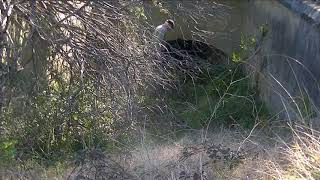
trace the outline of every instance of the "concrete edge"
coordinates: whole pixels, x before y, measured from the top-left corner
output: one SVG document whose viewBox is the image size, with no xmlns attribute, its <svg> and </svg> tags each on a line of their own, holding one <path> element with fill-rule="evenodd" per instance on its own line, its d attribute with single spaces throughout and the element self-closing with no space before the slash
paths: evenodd
<svg viewBox="0 0 320 180">
<path fill-rule="evenodd" d="M 314 23 L 319 24 L 320 24 L 320 5 L 315 2 L 311 2 L 310 0 L 277 0 L 281 3 L 290 9 L 300 14 L 304 17 L 306 17 L 314 22 Z"/>
</svg>

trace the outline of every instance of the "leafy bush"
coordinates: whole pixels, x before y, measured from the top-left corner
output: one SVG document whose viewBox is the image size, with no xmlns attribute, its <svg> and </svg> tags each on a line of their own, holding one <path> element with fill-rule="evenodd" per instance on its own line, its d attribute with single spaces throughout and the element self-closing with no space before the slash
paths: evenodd
<svg viewBox="0 0 320 180">
<path fill-rule="evenodd" d="M 241 34 L 239 48 L 239 50 L 232 51 L 231 60 L 236 63 L 243 62 L 245 62 L 249 57 L 254 55 L 258 53 L 261 45 L 265 39 L 268 33 L 268 28 L 267 24 L 261 24 L 263 25 L 259 26 L 259 34 L 255 35 L 253 35 Z"/>
<path fill-rule="evenodd" d="M 5 165 L 13 161 L 15 157 L 17 152 L 16 151 L 15 144 L 16 146 L 17 141 L 10 139 L 0 139 L 0 165 Z"/>
<path fill-rule="evenodd" d="M 27 96 L 11 102 L 4 111 L 1 118 L 5 121 L 6 136 L 17 140 L 15 141 L 4 142 L 6 146 L 11 143 L 6 149 L 15 145 L 20 153 L 42 159 L 42 158 L 50 160 L 57 159 L 66 155 L 71 154 L 85 148 L 89 148 L 99 144 L 105 145 L 107 137 L 112 133 L 112 122 L 110 113 L 106 111 L 96 112 L 102 109 L 104 105 L 95 100 L 92 94 L 92 87 L 89 83 L 84 89 L 80 91 L 71 99 L 68 93 L 59 88 L 52 90 L 36 94 L 31 97 Z M 96 108 L 91 108 L 94 104 Z"/>
<path fill-rule="evenodd" d="M 188 125 L 193 128 L 198 128 L 205 127 L 208 125 L 228 125 L 239 124 L 244 127 L 248 128 L 252 127 L 257 121 L 257 117 L 265 116 L 268 114 L 264 104 L 256 97 L 258 97 L 254 88 L 250 87 L 248 82 L 249 80 L 243 73 L 239 64 L 235 64 L 231 65 L 218 65 L 210 67 L 207 71 L 203 73 L 194 81 L 190 80 L 180 86 L 178 91 L 173 93 L 168 96 L 168 100 L 171 107 L 177 114 L 179 118 L 187 122 Z"/>
</svg>

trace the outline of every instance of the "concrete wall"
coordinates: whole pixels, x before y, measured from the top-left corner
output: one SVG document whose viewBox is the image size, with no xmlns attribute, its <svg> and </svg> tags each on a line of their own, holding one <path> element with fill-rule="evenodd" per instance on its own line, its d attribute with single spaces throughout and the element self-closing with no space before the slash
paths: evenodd
<svg viewBox="0 0 320 180">
<path fill-rule="evenodd" d="M 250 33 L 254 28 L 256 32 L 260 24 L 264 23 L 268 23 L 269 33 L 267 39 L 263 44 L 262 53 L 249 61 L 248 69 L 252 69 L 257 70 L 255 82 L 257 83 L 261 93 L 271 110 L 275 112 L 280 112 L 281 118 L 285 115 L 289 118 L 295 119 L 300 115 L 296 113 L 296 103 L 300 106 L 304 103 L 301 102 L 310 96 L 311 104 L 306 106 L 313 107 L 313 110 L 319 114 L 317 111 L 320 106 L 320 93 L 319 89 L 320 71 L 320 30 L 315 21 L 310 20 L 311 18 L 306 18 L 300 14 L 310 15 L 318 21 L 318 16 L 311 10 L 305 7 L 305 3 L 300 4 L 295 0 L 289 1 L 294 4 L 295 9 L 290 9 L 291 6 L 284 7 L 281 1 L 273 1 L 258 0 L 250 2 L 251 4 L 245 12 L 247 12 L 243 17 L 245 19 L 239 31 Z"/>
<path fill-rule="evenodd" d="M 314 22 L 319 24 L 320 22 L 320 1 L 318 0 L 279 0 L 279 1 L 290 9 L 302 15 L 303 16 L 308 18 Z"/>
</svg>

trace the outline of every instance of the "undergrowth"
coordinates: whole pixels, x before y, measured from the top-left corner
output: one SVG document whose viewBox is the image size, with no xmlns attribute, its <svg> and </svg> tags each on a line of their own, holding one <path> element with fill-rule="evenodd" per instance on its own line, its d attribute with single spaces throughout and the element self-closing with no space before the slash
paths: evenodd
<svg viewBox="0 0 320 180">
<path fill-rule="evenodd" d="M 191 128 L 204 128 L 208 126 L 237 126 L 239 125 L 244 128 L 252 128 L 257 123 L 261 123 L 261 120 L 266 119 L 268 115 L 268 112 L 263 102 L 259 98 L 254 87 L 250 87 L 249 78 L 245 76 L 241 68 L 241 64 L 233 64 L 231 65 L 219 65 L 211 66 L 204 71 L 196 78 L 189 78 L 178 87 L 177 91 L 172 91 L 167 96 L 167 101 L 170 107 L 180 120 L 184 122 Z"/>
</svg>

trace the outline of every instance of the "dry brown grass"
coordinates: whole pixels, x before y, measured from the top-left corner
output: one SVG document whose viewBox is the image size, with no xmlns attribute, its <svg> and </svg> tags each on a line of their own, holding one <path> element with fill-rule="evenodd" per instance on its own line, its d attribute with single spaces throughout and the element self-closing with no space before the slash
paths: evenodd
<svg viewBox="0 0 320 180">
<path fill-rule="evenodd" d="M 181 139 L 168 139 L 165 144 L 160 144 L 156 139 L 142 138 L 141 144 L 136 146 L 136 148 L 127 153 L 120 153 L 111 155 L 107 155 L 96 149 L 84 151 L 79 157 L 77 162 L 66 164 L 58 173 L 57 169 L 48 169 L 37 167 L 26 169 L 16 169 L 8 170 L 2 173 L 4 178 L 25 179 L 79 179 L 83 178 L 92 179 L 103 178 L 110 179 L 114 178 L 119 179 L 171 179 L 169 180 L 181 179 L 185 180 L 190 179 L 239 179 L 247 177 L 256 179 L 259 174 L 253 173 L 262 158 L 263 150 L 261 143 L 254 140 L 260 135 L 253 133 L 248 140 L 246 134 L 238 130 L 227 130 L 222 128 L 211 134 L 205 134 L 205 131 L 195 130 L 189 133 Z M 259 162 L 257 161 L 256 156 L 258 156 Z"/>
<path fill-rule="evenodd" d="M 292 143 L 285 143 L 285 147 L 279 149 L 279 158 L 274 161 L 268 161 L 266 164 L 267 171 L 270 178 L 279 179 L 320 179 L 320 136 L 319 132 L 309 128 L 299 126 L 292 129 L 293 135 L 293 139 Z"/>
<path fill-rule="evenodd" d="M 221 128 L 214 131 L 215 133 L 206 134 L 205 131 L 198 130 L 193 131 L 183 138 L 179 140 L 172 140 L 165 141 L 173 143 L 158 144 L 157 141 L 149 142 L 142 142 L 140 148 L 139 146 L 123 164 L 128 170 L 132 172 L 137 179 L 171 179 L 169 180 L 181 179 L 185 180 L 190 179 L 244 179 L 257 179 L 264 175 L 259 174 L 256 170 L 267 156 L 265 149 L 271 148 L 259 139 L 261 133 L 254 132 L 248 137 L 248 133 L 238 130 L 229 130 Z"/>
<path fill-rule="evenodd" d="M 48 170 L 40 166 L 31 168 L 26 170 L 22 169 L 12 169 L 1 172 L 3 179 L 74 179 L 89 178 L 94 179 L 98 178 L 117 179 L 144 179 L 148 180 L 159 179 L 182 180 L 195 179 L 259 179 L 320 179 L 320 143 L 319 132 L 308 128 L 297 127 L 292 129 L 292 136 L 284 138 L 284 136 L 278 137 L 281 141 L 275 141 L 269 138 L 264 132 L 257 130 L 249 133 L 239 130 L 231 130 L 223 129 L 213 131 L 217 133 L 205 134 L 205 131 L 197 130 L 192 132 L 180 139 L 169 139 L 162 144 L 158 141 L 149 137 L 143 137 L 138 145 L 128 153 L 121 153 L 108 155 L 96 149 L 88 150 L 79 155 L 78 162 L 69 164 L 58 171 L 57 169 L 52 169 Z M 223 156 L 222 151 L 228 151 L 228 155 L 239 151 L 237 158 L 218 158 Z M 219 149 L 218 156 L 212 156 L 214 149 Z"/>
</svg>

